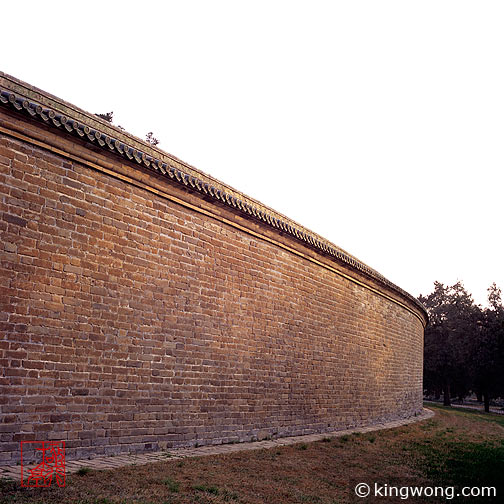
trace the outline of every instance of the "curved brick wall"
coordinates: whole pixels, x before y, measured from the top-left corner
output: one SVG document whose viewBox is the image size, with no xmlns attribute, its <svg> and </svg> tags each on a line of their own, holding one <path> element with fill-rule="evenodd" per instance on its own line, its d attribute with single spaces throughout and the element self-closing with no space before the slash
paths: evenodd
<svg viewBox="0 0 504 504">
<path fill-rule="evenodd" d="M 62 101 L 0 73 L 0 108 L 1 270 L 0 361 L 2 365 L 0 404 L 0 463 L 19 461 L 19 440 L 66 440 L 69 458 L 188 445 L 320 432 L 414 415 L 422 409 L 422 364 L 425 311 L 412 297 L 339 248 L 244 195 Z M 72 132 L 71 119 L 79 121 Z"/>
</svg>

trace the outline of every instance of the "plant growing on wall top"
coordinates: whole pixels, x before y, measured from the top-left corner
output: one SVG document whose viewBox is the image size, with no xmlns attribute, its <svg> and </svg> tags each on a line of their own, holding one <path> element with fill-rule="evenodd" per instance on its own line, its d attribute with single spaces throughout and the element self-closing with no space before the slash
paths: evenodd
<svg viewBox="0 0 504 504">
<path fill-rule="evenodd" d="M 149 132 L 146 136 L 146 141 L 152 145 L 155 146 L 159 144 L 159 140 L 155 137 L 154 138 L 153 132 Z"/>
</svg>

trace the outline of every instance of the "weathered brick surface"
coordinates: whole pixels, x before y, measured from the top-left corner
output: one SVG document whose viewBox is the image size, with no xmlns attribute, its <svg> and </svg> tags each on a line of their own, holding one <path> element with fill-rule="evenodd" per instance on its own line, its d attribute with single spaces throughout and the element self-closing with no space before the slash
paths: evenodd
<svg viewBox="0 0 504 504">
<path fill-rule="evenodd" d="M 19 440 L 65 439 L 69 458 L 280 436 L 321 432 L 412 416 L 422 410 L 422 373 L 423 325 L 414 312 L 324 267 L 225 223 L 45 149 L 0 133 L 0 312 L 0 463 L 19 461 Z M 237 220 L 231 211 L 205 202 L 146 172 L 140 179 L 198 205 Z M 67 152 L 84 152 L 85 144 L 61 138 Z M 313 252 L 280 235 L 278 240 L 313 256 Z M 139 174 L 139 169 L 116 161 L 118 171 Z M 102 164 L 114 165 L 114 158 L 95 153 Z M 260 225 L 240 219 L 241 225 L 260 232 Z M 25 132 L 44 132 L 43 127 L 26 125 Z M 362 280 L 356 272 L 345 270 L 349 276 Z M 384 290 L 367 278 L 370 287 Z M 263 236 L 273 236 L 264 226 Z"/>
</svg>

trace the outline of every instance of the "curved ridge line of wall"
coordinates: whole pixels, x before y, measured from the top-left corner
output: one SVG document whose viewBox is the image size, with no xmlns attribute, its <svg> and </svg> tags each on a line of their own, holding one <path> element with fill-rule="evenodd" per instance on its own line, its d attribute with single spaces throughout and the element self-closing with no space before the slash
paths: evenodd
<svg viewBox="0 0 504 504">
<path fill-rule="evenodd" d="M 414 304 L 424 315 L 426 319 L 421 322 L 425 326 L 427 320 L 425 309 L 418 300 L 373 269 L 344 252 L 329 242 L 321 241 L 314 233 L 298 229 L 289 222 L 284 221 L 243 201 L 239 198 L 213 186 L 195 176 L 187 174 L 144 152 L 133 148 L 122 142 L 103 133 L 53 110 L 19 96 L 12 92 L 0 89 L 0 105 L 10 106 L 19 112 L 23 112 L 56 128 L 63 129 L 80 137 L 85 137 L 92 142 L 96 141 L 98 146 L 145 167 L 153 170 L 181 185 L 187 186 L 200 193 L 209 196 L 234 209 L 260 220 L 278 231 L 287 233 L 297 239 L 345 264 L 391 289 Z"/>
<path fill-rule="evenodd" d="M 104 167 L 80 157 L 57 148 L 40 141 L 19 133 L 0 126 L 0 132 L 23 141 L 36 145 L 49 151 L 85 165 L 96 170 L 124 181 L 197 212 L 215 219 L 219 221 L 279 247 L 301 257 L 338 275 L 402 307 L 417 317 L 425 327 L 425 320 L 407 305 L 371 286 L 349 275 L 334 267 L 322 262 L 280 242 L 230 220 L 167 193 L 142 182 Z"/>
</svg>

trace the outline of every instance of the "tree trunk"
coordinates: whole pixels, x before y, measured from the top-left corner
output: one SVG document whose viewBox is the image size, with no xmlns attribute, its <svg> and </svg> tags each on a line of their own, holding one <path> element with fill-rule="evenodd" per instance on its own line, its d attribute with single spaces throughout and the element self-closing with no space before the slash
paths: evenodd
<svg viewBox="0 0 504 504">
<path fill-rule="evenodd" d="M 484 407 L 485 412 L 489 412 L 490 403 L 489 405 L 489 403 L 490 401 L 488 392 L 485 391 L 484 393 L 483 391 Z"/>
<path fill-rule="evenodd" d="M 443 387 L 443 396 L 444 394 L 443 400 L 443 404 L 446 406 L 451 406 L 450 387 L 450 385 L 448 381 L 445 381 Z"/>
</svg>

